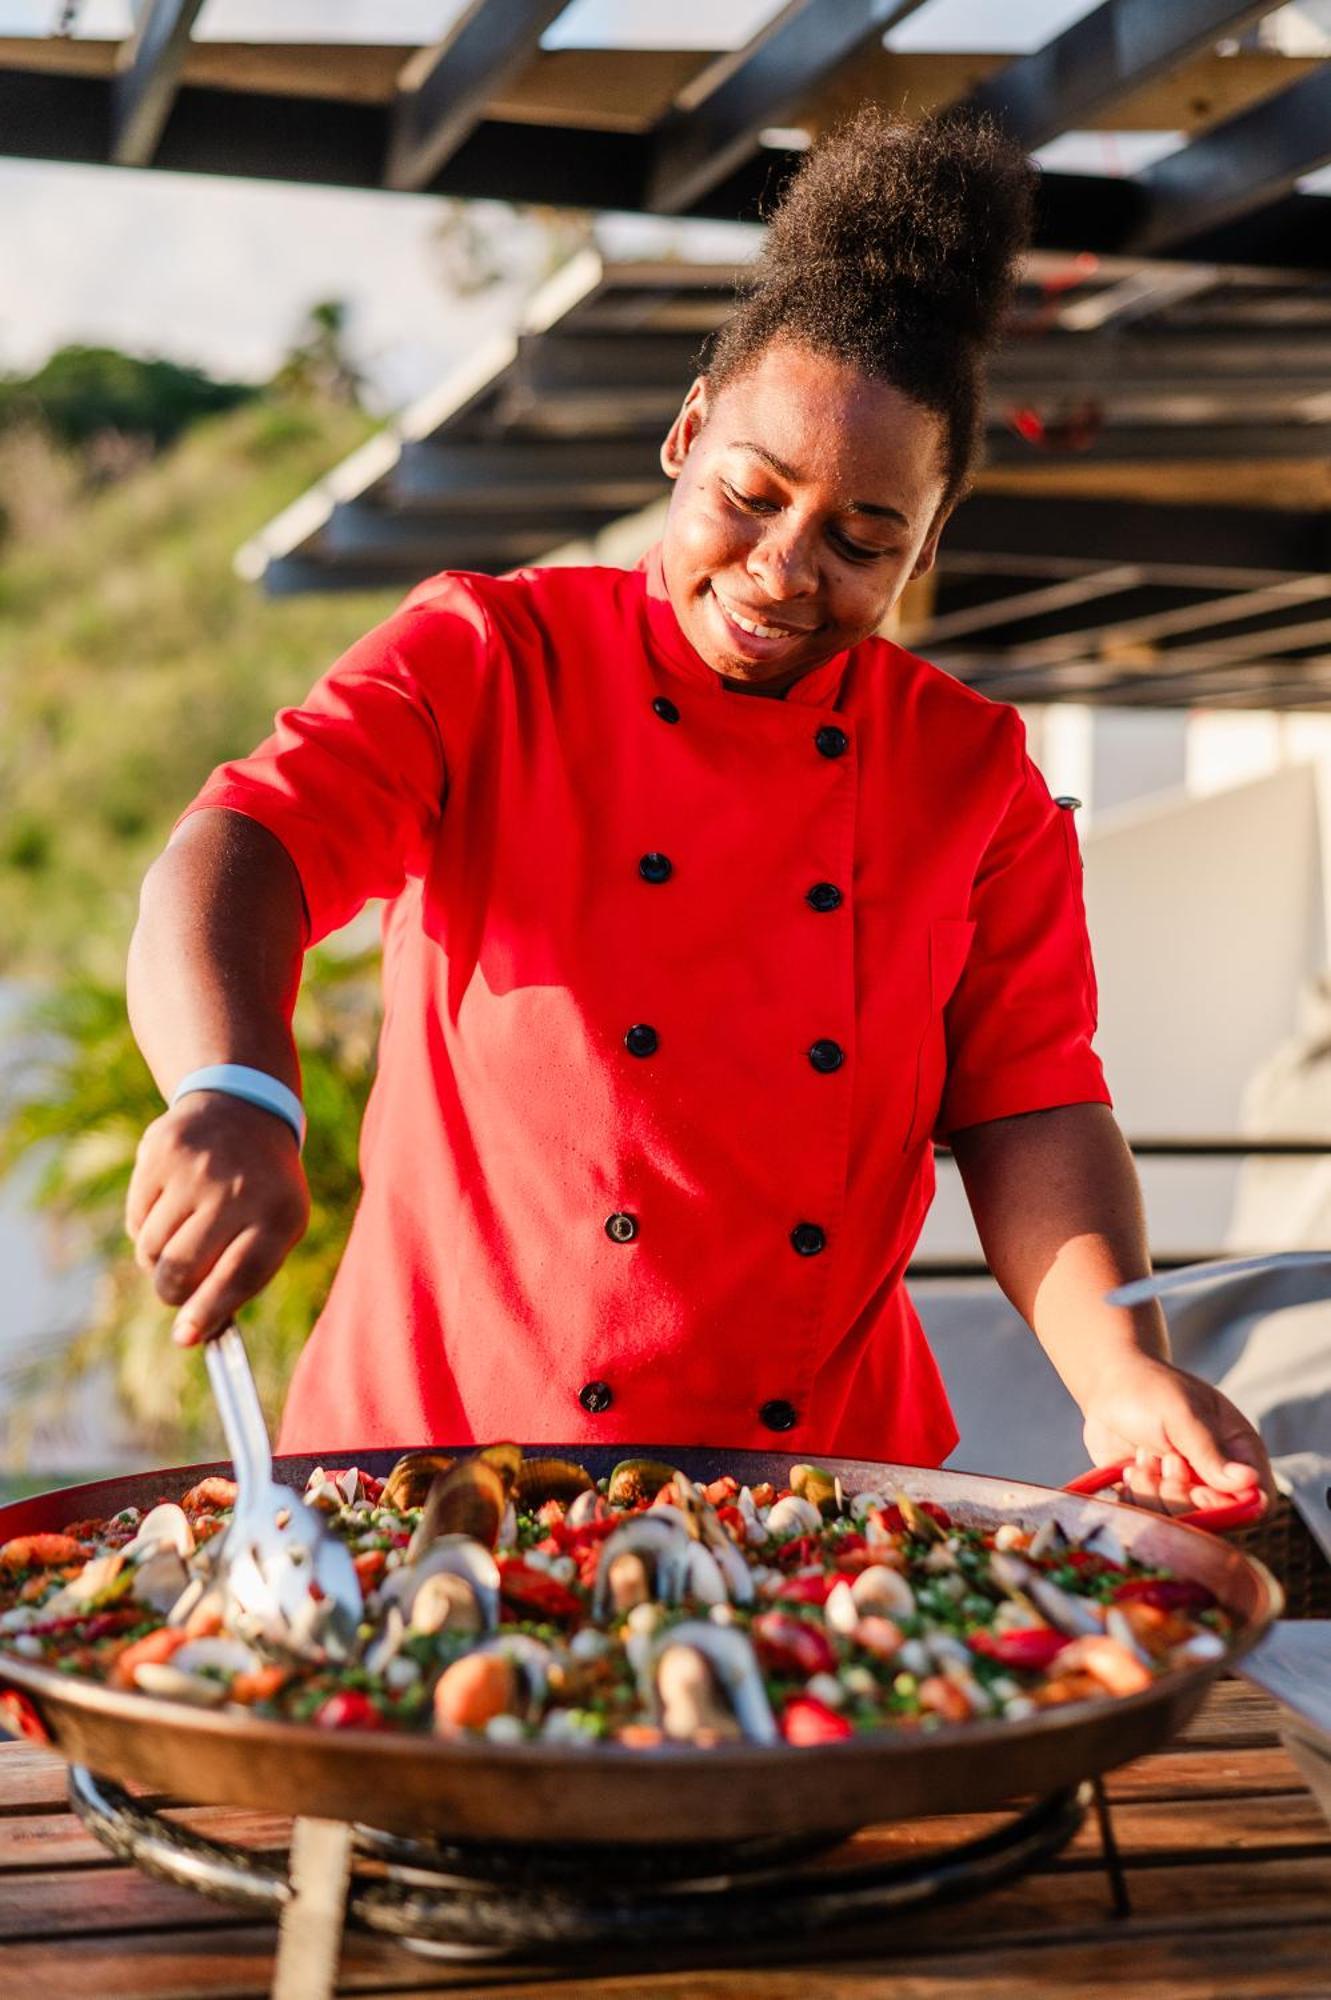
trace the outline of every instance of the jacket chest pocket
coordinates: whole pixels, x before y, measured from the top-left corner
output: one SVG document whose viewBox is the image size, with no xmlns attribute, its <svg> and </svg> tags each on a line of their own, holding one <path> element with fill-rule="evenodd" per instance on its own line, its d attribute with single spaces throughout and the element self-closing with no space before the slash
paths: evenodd
<svg viewBox="0 0 1331 2000">
<path fill-rule="evenodd" d="M 971 920 L 940 918 L 933 921 L 928 931 L 924 1013 L 916 1054 L 912 1111 L 903 1150 L 907 1151 L 928 1139 L 937 1116 L 947 1075 L 947 1052 L 944 1011 L 960 980 L 977 926 Z"/>
</svg>

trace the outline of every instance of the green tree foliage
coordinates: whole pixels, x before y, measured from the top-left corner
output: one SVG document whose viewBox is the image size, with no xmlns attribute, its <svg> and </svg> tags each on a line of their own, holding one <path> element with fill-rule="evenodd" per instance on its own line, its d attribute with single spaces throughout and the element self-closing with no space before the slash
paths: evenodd
<svg viewBox="0 0 1331 2000">
<path fill-rule="evenodd" d="M 144 440 L 155 450 L 170 444 L 200 418 L 236 407 L 257 394 L 253 386 L 215 381 L 198 369 L 159 359 L 142 359 L 108 348 L 70 345 L 55 352 L 37 373 L 25 380 L 6 383 L 0 391 L 0 422 L 38 421 L 55 441 L 68 447 L 86 447 L 106 432 Z"/>
<path fill-rule="evenodd" d="M 50 1398 L 86 1369 L 106 1365 L 146 1447 L 166 1456 L 211 1450 L 217 1433 L 206 1376 L 197 1353 L 175 1348 L 168 1337 L 171 1316 L 133 1262 L 122 1227 L 125 1201 L 139 1136 L 164 1107 L 129 1030 L 122 987 L 75 971 L 29 1008 L 24 1025 L 25 1059 L 10 1082 L 7 1113 L 0 1124 L 0 1176 L 26 1161 L 37 1166 L 36 1202 L 57 1220 L 69 1251 L 97 1260 L 101 1271 L 92 1318 L 67 1346 L 29 1369 L 25 1387 L 35 1399 Z M 357 1135 L 371 1079 L 377 1006 L 377 952 L 312 954 L 295 1018 L 310 1125 L 304 1159 L 311 1192 L 310 1228 L 274 1283 L 243 1317 L 262 1397 L 275 1418 L 292 1367 L 334 1275 L 358 1193 Z"/>
<path fill-rule="evenodd" d="M 275 708 L 296 698 L 352 640 L 391 609 L 397 592 L 270 600 L 234 574 L 235 549 L 369 434 L 370 420 L 344 400 L 270 392 L 192 425 L 171 447 L 127 478 L 93 488 L 64 470 L 68 449 L 32 422 L 0 433 L 0 501 L 14 525 L 0 564 L 0 980 L 26 987 L 33 1003 L 0 1088 L 0 1173 L 38 1166 L 37 1200 L 73 1251 L 103 1260 L 95 1311 L 58 1364 L 36 1369 L 34 1394 L 59 1389 L 59 1374 L 109 1360 L 124 1405 L 154 1455 L 186 1456 L 208 1420 L 199 1356 L 172 1351 L 169 1314 L 134 1267 L 121 1218 L 137 1135 L 162 1106 L 129 1034 L 123 999 L 124 958 L 142 872 L 213 765 L 247 750 L 267 732 Z M 357 1127 L 370 1078 L 377 1022 L 374 953 L 341 951 L 312 958 L 297 1020 L 311 1130 L 305 1154 L 314 1210 L 308 1235 L 247 1319 L 251 1349 L 271 1409 L 328 1287 L 355 1204 Z"/>
</svg>

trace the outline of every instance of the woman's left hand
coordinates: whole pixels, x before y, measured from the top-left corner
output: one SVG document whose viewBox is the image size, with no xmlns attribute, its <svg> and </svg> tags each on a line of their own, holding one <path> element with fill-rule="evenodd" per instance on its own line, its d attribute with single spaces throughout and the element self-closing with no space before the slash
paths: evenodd
<svg viewBox="0 0 1331 2000">
<path fill-rule="evenodd" d="M 1133 1499 L 1173 1512 L 1216 1503 L 1216 1495 L 1232 1497 L 1259 1484 L 1270 1502 L 1276 1493 L 1269 1458 L 1257 1430 L 1217 1388 L 1152 1356 L 1138 1354 L 1121 1359 L 1083 1408 L 1085 1445 L 1094 1465 L 1133 1461 L 1125 1480 Z"/>
</svg>

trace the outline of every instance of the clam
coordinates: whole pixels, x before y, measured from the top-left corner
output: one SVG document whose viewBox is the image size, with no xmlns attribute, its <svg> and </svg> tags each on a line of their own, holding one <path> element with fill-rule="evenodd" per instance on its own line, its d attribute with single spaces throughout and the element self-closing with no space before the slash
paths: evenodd
<svg viewBox="0 0 1331 2000">
<path fill-rule="evenodd" d="M 170 1613 L 189 1587 L 191 1580 L 181 1556 L 176 1549 L 166 1544 L 160 1544 L 137 1565 L 131 1576 L 130 1589 L 135 1601 L 152 1609 L 165 1617 Z"/>
<path fill-rule="evenodd" d="M 398 1606 L 409 1623 L 413 1615 L 416 1595 L 431 1576 L 453 1574 L 469 1586 L 479 1606 L 483 1628 L 491 1632 L 499 1624 L 499 1571 L 490 1550 L 465 1536 L 450 1534 L 433 1543 L 418 1560 L 406 1563 L 389 1573 L 379 1588 L 380 1601 Z"/>
<path fill-rule="evenodd" d="M 221 1636 L 190 1639 L 173 1654 L 171 1664 L 186 1673 L 218 1672 L 230 1675 L 256 1671 L 265 1664 L 261 1656 L 242 1641 Z"/>
<path fill-rule="evenodd" d="M 569 1517 L 571 1521 L 571 1504 L 578 1504 L 583 1495 L 596 1496 L 595 1483 L 584 1467 L 570 1461 L 552 1457 L 526 1459 L 518 1466 L 515 1482 L 515 1495 L 519 1506 L 531 1512 L 550 1499 L 571 1503 Z"/>
<path fill-rule="evenodd" d="M 700 1603 L 711 1605 L 723 1604 L 729 1601 L 727 1582 L 716 1556 L 701 1541 L 690 1545 L 686 1572 L 685 1591 L 687 1595 Z"/>
<path fill-rule="evenodd" d="M 886 1565 L 875 1564 L 859 1572 L 850 1585 L 850 1593 L 858 1616 L 877 1615 L 896 1619 L 912 1616 L 916 1608 L 913 1590 L 904 1577 Z"/>
<path fill-rule="evenodd" d="M 565 1517 L 568 1526 L 575 1529 L 585 1526 L 599 1517 L 604 1503 L 593 1485 L 577 1495 L 568 1505 Z"/>
<path fill-rule="evenodd" d="M 1153 1665 L 1153 1655 L 1142 1646 L 1127 1615 L 1121 1607 L 1111 1605 L 1105 1612 L 1105 1629 L 1109 1637 L 1113 1638 L 1133 1657 L 1141 1664 L 1149 1667 Z"/>
<path fill-rule="evenodd" d="M 765 1525 L 768 1537 L 815 1533 L 822 1526 L 822 1516 L 817 1506 L 796 1494 L 790 1494 L 775 1502 L 768 1514 Z"/>
<path fill-rule="evenodd" d="M 1036 1531 L 1029 1542 L 1027 1552 L 1031 1558 L 1040 1558 L 1054 1549 L 1065 1549 L 1068 1545 L 1068 1539 L 1057 1519 L 1051 1516 Z"/>
<path fill-rule="evenodd" d="M 650 1596 L 670 1604 L 678 1601 L 685 1584 L 693 1545 L 679 1522 L 664 1517 L 665 1509 L 634 1518 L 607 1538 L 601 1549 L 592 1608 L 597 1619 L 604 1617 L 612 1606 L 623 1611 Z"/>
<path fill-rule="evenodd" d="M 70 1579 L 64 1593 L 79 1606 L 87 1607 L 111 1602 L 127 1594 L 133 1585 L 133 1571 L 123 1551 L 115 1551 L 90 1559 L 76 1576 Z"/>
<path fill-rule="evenodd" d="M 652 1500 L 662 1487 L 676 1479 L 676 1468 L 663 1462 L 644 1458 L 621 1461 L 612 1471 L 607 1491 L 612 1504 L 623 1507 L 637 1506 Z"/>
<path fill-rule="evenodd" d="M 183 1509 L 177 1503 L 165 1502 L 152 1508 L 140 1521 L 133 1538 L 120 1552 L 129 1559 L 141 1559 L 156 1547 L 172 1548 L 183 1559 L 195 1553 L 196 1540 L 192 1527 Z"/>
<path fill-rule="evenodd" d="M 135 1686 L 143 1692 L 204 1708 L 221 1707 L 228 1700 L 228 1690 L 224 1684 L 216 1680 L 191 1674 L 178 1668 L 173 1662 L 144 1662 L 135 1668 L 133 1677 Z"/>
<path fill-rule="evenodd" d="M 767 1538 L 767 1531 L 760 1517 L 750 1488 L 746 1485 L 741 1487 L 735 1503 L 743 1519 L 745 1539 L 750 1546 L 760 1546 Z"/>
<path fill-rule="evenodd" d="M 389 1606 L 380 1632 L 365 1652 L 363 1663 L 367 1671 L 376 1675 L 384 1674 L 389 1666 L 399 1653 L 408 1631 L 406 1621 L 399 1607 L 395 1604 Z"/>
<path fill-rule="evenodd" d="M 457 1462 L 435 1480 L 429 1488 L 420 1519 L 407 1548 L 407 1562 L 415 1562 L 431 1544 L 442 1537 L 462 1535 L 493 1550 L 497 1543 L 508 1505 L 509 1484 L 501 1471 L 482 1455 Z"/>
<path fill-rule="evenodd" d="M 709 1621 L 687 1621 L 666 1630 L 648 1655 L 644 1677 L 650 1680 L 651 1696 L 665 1734 L 678 1740 L 693 1740 L 701 1730 L 768 1744 L 779 1739 L 754 1650 L 748 1638 L 736 1628 L 719 1626 Z"/>
<path fill-rule="evenodd" d="M 307 1503 L 326 1513 L 338 1513 L 344 1505 L 344 1497 L 340 1487 L 332 1476 L 321 1466 L 314 1468 L 307 1481 L 304 1496 Z"/>
<path fill-rule="evenodd" d="M 423 1506 L 432 1483 L 456 1462 L 451 1454 L 423 1450 L 409 1453 L 400 1458 L 391 1470 L 380 1497 L 380 1505 L 388 1509 L 402 1511 Z"/>
<path fill-rule="evenodd" d="M 726 1597 L 731 1604 L 748 1604 L 755 1600 L 755 1582 L 753 1572 L 744 1557 L 719 1522 L 717 1540 L 709 1540 L 707 1546 L 724 1580 Z"/>
</svg>

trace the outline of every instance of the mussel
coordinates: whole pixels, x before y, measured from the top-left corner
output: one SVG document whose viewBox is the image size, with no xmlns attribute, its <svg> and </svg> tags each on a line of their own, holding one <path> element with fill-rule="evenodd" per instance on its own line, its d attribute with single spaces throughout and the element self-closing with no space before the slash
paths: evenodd
<svg viewBox="0 0 1331 2000">
<path fill-rule="evenodd" d="M 664 1517 L 664 1509 L 632 1519 L 606 1539 L 600 1552 L 593 1602 L 594 1615 L 598 1618 L 631 1609 L 633 1605 L 651 1598 L 667 1603 L 677 1602 L 685 1587 L 693 1543 L 678 1522 Z"/>
<path fill-rule="evenodd" d="M 517 1470 L 514 1492 L 517 1503 L 523 1510 L 534 1511 L 547 1501 L 552 1499 L 568 1504 L 574 1502 L 582 1493 L 595 1492 L 595 1483 L 585 1468 L 570 1461 L 552 1457 L 540 1457 L 523 1460 Z"/>
<path fill-rule="evenodd" d="M 654 1499 L 663 1487 L 677 1479 L 676 1468 L 663 1462 L 649 1459 L 623 1460 L 613 1468 L 606 1493 L 612 1504 L 623 1507 L 639 1506 Z"/>
<path fill-rule="evenodd" d="M 990 1575 L 1011 1599 L 1034 1609 L 1038 1616 L 1057 1631 L 1071 1637 L 1099 1635 L 1104 1631 L 1104 1611 L 1091 1600 L 1075 1597 L 1054 1584 L 1021 1556 L 1007 1552 L 992 1555 L 989 1568 Z"/>
<path fill-rule="evenodd" d="M 437 1575 L 454 1575 L 469 1587 L 479 1608 L 482 1629 L 493 1632 L 499 1621 L 499 1569 L 490 1551 L 478 1542 L 461 1535 L 448 1535 L 431 1544 L 419 1558 L 390 1571 L 378 1590 L 382 1602 L 399 1606 L 408 1625 L 412 1622 L 417 1595 L 430 1577 Z"/>
<path fill-rule="evenodd" d="M 800 1464 L 791 1468 L 789 1483 L 794 1493 L 817 1508 L 824 1517 L 834 1517 L 840 1510 L 839 1482 L 833 1474 L 820 1467 L 809 1464 Z"/>
<path fill-rule="evenodd" d="M 380 1505 L 388 1509 L 403 1511 L 422 1507 L 433 1482 L 456 1462 L 452 1455 L 429 1450 L 407 1452 L 393 1467 L 380 1495 Z"/>
<path fill-rule="evenodd" d="M 414 1562 L 435 1541 L 445 1535 L 463 1535 L 492 1549 L 497 1545 L 507 1506 L 509 1487 L 502 1472 L 482 1454 L 458 1461 L 431 1484 L 422 1509 L 421 1517 L 408 1546 L 407 1561 Z"/>
<path fill-rule="evenodd" d="M 687 1621 L 668 1629 L 648 1652 L 643 1673 L 664 1734 L 676 1740 L 694 1741 L 700 1731 L 772 1745 L 779 1737 L 751 1641 L 740 1630 L 706 1621 Z"/>
</svg>

